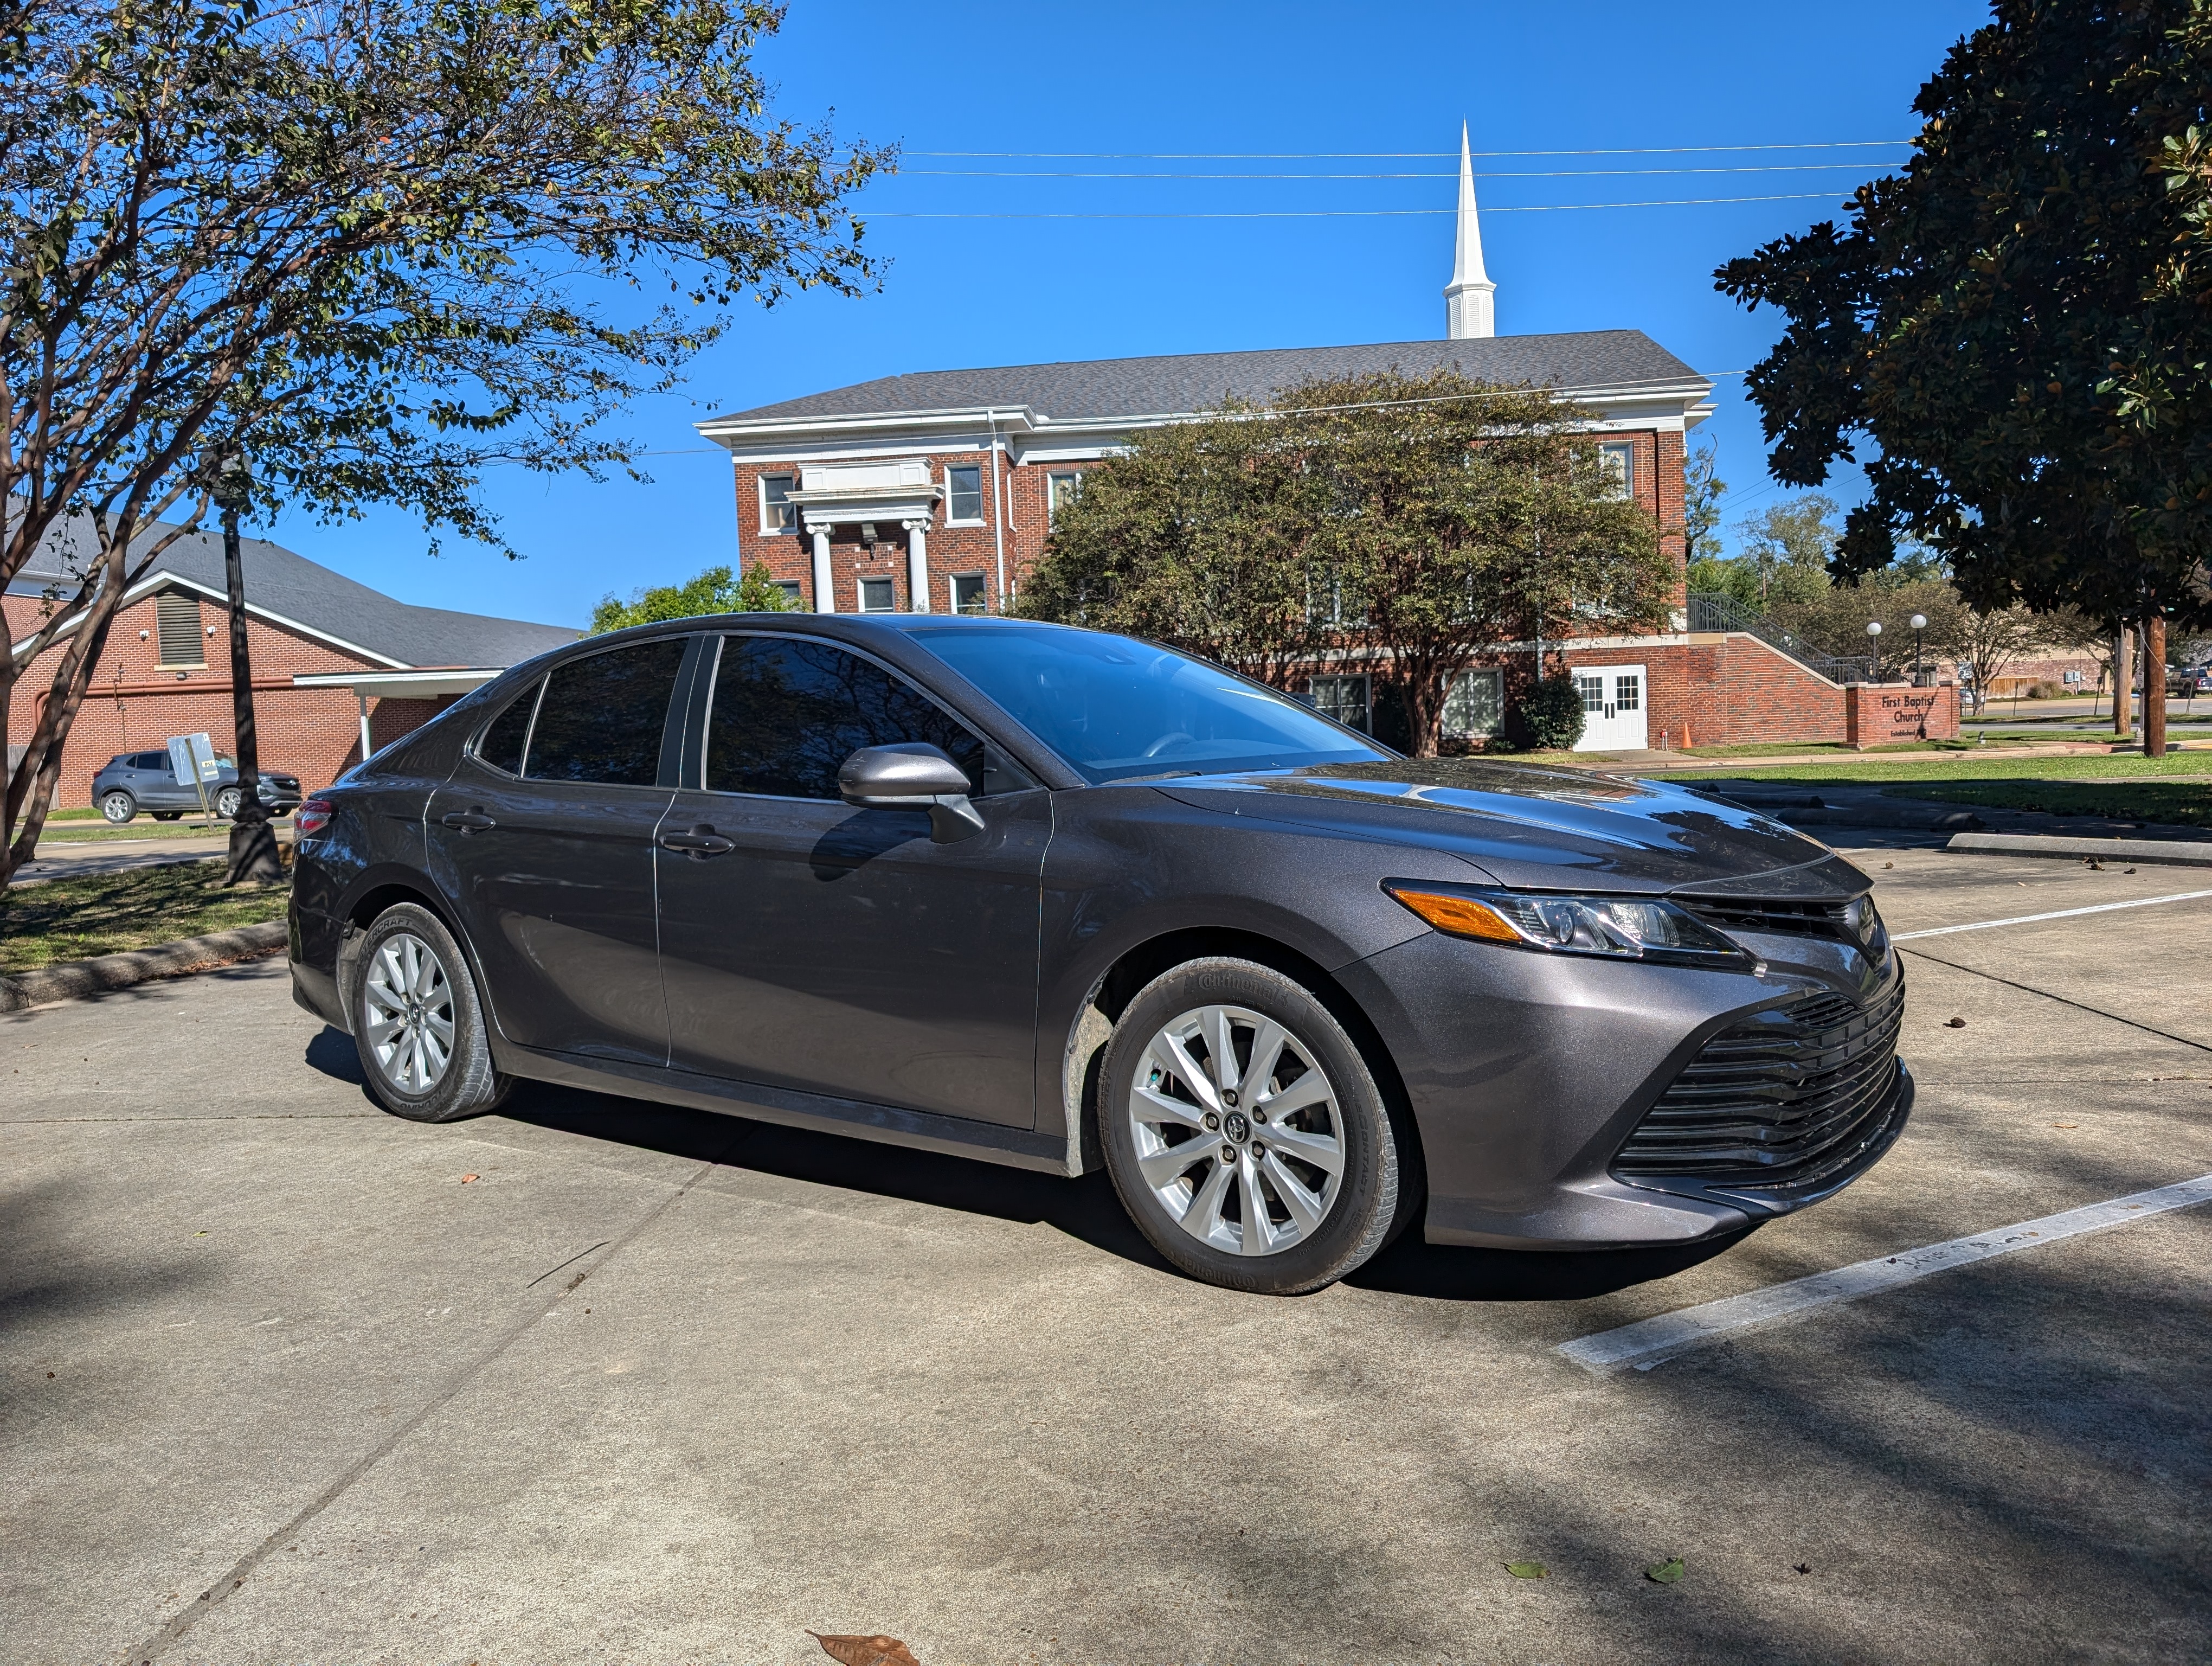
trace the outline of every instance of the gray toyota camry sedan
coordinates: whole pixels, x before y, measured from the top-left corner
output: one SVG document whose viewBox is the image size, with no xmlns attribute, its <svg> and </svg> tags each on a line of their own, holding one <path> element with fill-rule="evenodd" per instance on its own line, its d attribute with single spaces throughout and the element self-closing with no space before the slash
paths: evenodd
<svg viewBox="0 0 2212 1666">
<path fill-rule="evenodd" d="M 301 806 L 289 942 L 296 1000 L 355 1037 L 373 1091 L 396 1115 L 441 1122 L 491 1109 L 518 1078 L 559 1082 L 1074 1177 L 1103 1165 L 1135 1223 L 1164 1256 L 1195 1277 L 1248 1291 L 1297 1294 L 1342 1277 L 1417 1220 L 1430 1242 L 1559 1250 L 1678 1243 L 1726 1234 L 1832 1195 L 1879 1160 L 1908 1116 L 1913 1083 L 1896 1055 L 1903 976 L 1860 872 L 1826 848 L 1749 810 L 1675 787 L 1497 762 L 1405 760 L 1296 702 L 1203 662 L 1116 635 L 970 617 L 744 616 L 687 620 L 592 639 L 516 667 Z"/>
</svg>

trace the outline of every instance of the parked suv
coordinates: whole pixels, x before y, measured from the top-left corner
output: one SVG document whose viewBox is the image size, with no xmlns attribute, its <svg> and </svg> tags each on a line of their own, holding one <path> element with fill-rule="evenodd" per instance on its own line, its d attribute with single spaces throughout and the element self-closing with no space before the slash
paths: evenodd
<svg viewBox="0 0 2212 1666">
<path fill-rule="evenodd" d="M 198 788 L 177 783 L 167 749 L 117 755 L 94 776 L 92 785 L 93 800 L 107 822 L 118 825 L 129 823 L 143 809 L 158 820 L 173 820 L 201 806 Z M 301 783 L 295 775 L 265 770 L 259 775 L 258 796 L 275 815 L 289 813 L 302 799 Z M 242 796 L 234 759 L 219 757 L 217 779 L 209 784 L 209 799 L 217 815 L 228 820 L 235 814 Z"/>
<path fill-rule="evenodd" d="M 2212 665 L 2170 669 L 2168 678 L 2168 693 L 2187 698 L 2200 694 L 2212 694 Z"/>
</svg>

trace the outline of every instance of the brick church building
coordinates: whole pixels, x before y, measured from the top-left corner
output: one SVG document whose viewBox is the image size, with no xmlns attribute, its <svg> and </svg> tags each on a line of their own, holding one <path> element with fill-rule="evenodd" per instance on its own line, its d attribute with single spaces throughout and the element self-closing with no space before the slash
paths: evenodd
<svg viewBox="0 0 2212 1666">
<path fill-rule="evenodd" d="M 1455 267 L 1444 339 L 1012 366 L 896 375 L 713 418 L 698 428 L 733 457 L 740 560 L 760 559 L 800 605 L 819 611 L 997 611 L 1042 554 L 1056 507 L 1079 489 L 1082 476 L 1143 428 L 1187 419 L 1233 397 L 1257 402 L 1307 379 L 1395 369 L 1413 375 L 1449 369 L 1483 383 L 1542 386 L 1593 413 L 1589 429 L 1625 491 L 1656 518 L 1662 550 L 1683 568 L 1686 436 L 1709 414 L 1712 383 L 1638 330 L 1501 337 L 1494 332 L 1494 289 L 1484 268 L 1472 169 L 1463 134 Z M 1588 751 L 1796 739 L 1861 742 L 1956 732 L 1954 690 L 1871 690 L 1837 683 L 1751 630 L 1692 631 L 1682 611 L 1673 629 L 1645 636 L 1571 641 L 1562 656 L 1583 689 Z M 1477 745 L 1498 726 L 1510 692 L 1532 673 L 1535 645 L 1500 643 L 1492 662 L 1463 678 L 1446 705 L 1446 740 Z M 1324 708 L 1390 741 L 1405 739 L 1376 695 L 1381 680 L 1356 660 L 1316 668 L 1306 691 Z"/>
<path fill-rule="evenodd" d="M 248 538 L 241 546 L 259 756 L 263 768 L 296 774 L 309 792 L 331 782 L 364 755 L 393 741 L 514 663 L 577 639 L 578 630 L 403 604 L 276 544 Z M 92 777 L 112 756 L 164 749 L 168 736 L 207 732 L 220 755 L 234 745 L 224 550 L 219 535 L 191 532 L 172 543 L 127 593 L 68 738 L 55 807 L 88 806 Z M 48 618 L 53 598 L 76 594 L 70 551 L 97 548 L 88 526 L 79 525 L 54 532 L 0 599 L 9 640 L 19 648 Z M 17 682 L 9 718 L 9 768 L 33 729 L 46 690 L 48 650 Z M 158 526 L 145 536 L 150 544 L 170 529 Z"/>
</svg>

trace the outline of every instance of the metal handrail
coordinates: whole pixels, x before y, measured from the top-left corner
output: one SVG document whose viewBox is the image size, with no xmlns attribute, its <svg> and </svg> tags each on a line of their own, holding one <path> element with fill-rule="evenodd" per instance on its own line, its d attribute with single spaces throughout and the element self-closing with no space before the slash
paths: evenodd
<svg viewBox="0 0 2212 1666">
<path fill-rule="evenodd" d="M 1796 634 L 1785 629 L 1770 617 L 1753 612 L 1729 595 L 1717 593 L 1690 593 L 1687 597 L 1687 628 L 1692 631 L 1743 632 L 1753 635 L 1820 676 L 1837 683 L 1873 681 L 1875 666 L 1870 658 L 1832 656 L 1817 652 Z"/>
</svg>

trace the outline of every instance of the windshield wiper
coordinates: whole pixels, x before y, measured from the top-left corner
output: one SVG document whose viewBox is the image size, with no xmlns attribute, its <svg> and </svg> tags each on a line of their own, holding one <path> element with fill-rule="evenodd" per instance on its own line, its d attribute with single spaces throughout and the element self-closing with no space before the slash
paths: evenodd
<svg viewBox="0 0 2212 1666">
<path fill-rule="evenodd" d="M 1194 769 L 1176 769 L 1141 775 L 1115 777 L 1098 784 L 1106 785 L 1133 784 L 1179 778 L 1193 777 L 1206 773 Z"/>
</svg>

